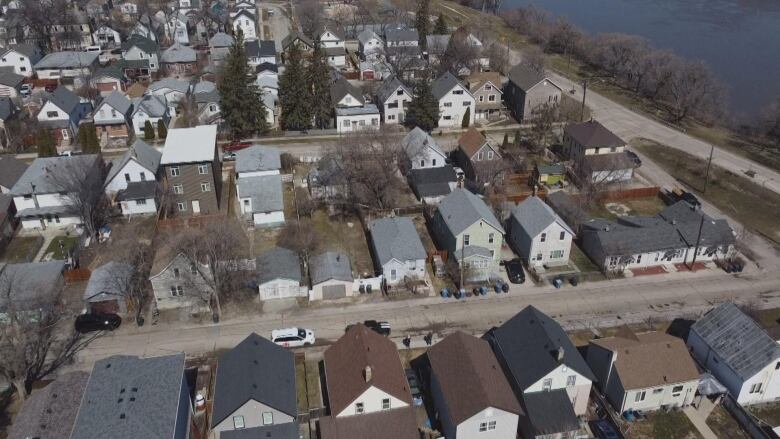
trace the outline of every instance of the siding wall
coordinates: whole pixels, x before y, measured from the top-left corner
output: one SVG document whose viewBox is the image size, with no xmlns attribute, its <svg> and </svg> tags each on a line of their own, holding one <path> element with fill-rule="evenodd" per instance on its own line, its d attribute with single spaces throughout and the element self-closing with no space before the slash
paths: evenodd
<svg viewBox="0 0 780 439">
<path fill-rule="evenodd" d="M 382 406 L 382 399 L 390 399 L 390 409 L 408 407 L 408 404 L 380 389 L 372 385 L 349 405 L 335 416 L 340 417 L 356 415 L 356 411 L 355 407 L 357 403 L 363 403 L 364 407 L 364 414 L 373 413 L 383 411 Z"/>
<path fill-rule="evenodd" d="M 220 433 L 224 431 L 230 431 L 235 430 L 234 425 L 234 416 L 243 416 L 245 428 L 263 427 L 263 413 L 271 413 L 273 417 L 273 424 L 285 424 L 293 422 L 296 418 L 262 403 L 252 400 L 248 400 L 245 404 L 215 426 L 212 430 L 214 433 L 214 439 L 220 439 Z"/>
<path fill-rule="evenodd" d="M 193 201 L 199 201 L 200 207 L 200 214 L 216 214 L 219 210 L 219 195 L 221 188 L 221 167 L 213 162 L 198 162 L 178 165 L 180 175 L 175 177 L 171 176 L 171 168 L 177 165 L 167 165 L 163 167 L 168 188 L 167 194 L 170 198 L 173 215 L 180 216 L 193 216 Z M 182 185 L 184 194 L 173 194 L 173 185 Z M 208 173 L 204 175 L 199 174 L 199 165 L 207 165 Z M 211 191 L 206 192 L 201 191 L 201 183 L 209 183 Z M 187 206 L 185 211 L 179 211 L 176 203 L 183 203 Z"/>
</svg>

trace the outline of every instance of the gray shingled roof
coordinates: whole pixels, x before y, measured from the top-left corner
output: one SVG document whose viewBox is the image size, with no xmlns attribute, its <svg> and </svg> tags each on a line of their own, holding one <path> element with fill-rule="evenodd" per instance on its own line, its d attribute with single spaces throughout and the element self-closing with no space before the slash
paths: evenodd
<svg viewBox="0 0 780 439">
<path fill-rule="evenodd" d="M 181 396 L 188 397 L 189 390 L 182 392 L 185 354 L 181 353 L 172 355 L 149 358 L 117 355 L 95 362 L 72 434 L 70 439 L 92 439 L 96 437 L 110 437 L 114 439 L 134 439 L 139 437 L 154 438 L 170 438 L 174 437 Z M 182 409 L 189 410 L 186 404 Z"/>
<path fill-rule="evenodd" d="M 586 148 L 599 147 L 618 147 L 625 146 L 626 142 L 613 133 L 596 120 L 592 120 L 581 123 L 566 126 L 564 132 L 578 143 Z"/>
<path fill-rule="evenodd" d="M 83 299 L 87 302 L 97 302 L 114 299 L 125 296 L 127 292 L 125 289 L 129 284 L 130 279 L 133 275 L 134 269 L 132 265 L 111 261 L 93 270 L 84 292 Z"/>
<path fill-rule="evenodd" d="M 0 156 L 0 185 L 10 190 L 25 172 L 28 167 L 28 165 L 21 161 L 16 159 L 13 155 Z"/>
<path fill-rule="evenodd" d="M 176 91 L 183 93 L 188 93 L 190 84 L 186 81 L 171 77 L 166 77 L 150 84 L 147 89 L 149 93 L 151 92 L 164 89 L 168 89 Z"/>
<path fill-rule="evenodd" d="M 74 93 L 65 87 L 63 86 L 58 86 L 52 93 L 48 95 L 48 100 L 68 114 L 70 114 L 77 108 L 80 103 L 80 98 Z"/>
<path fill-rule="evenodd" d="M 118 191 L 116 197 L 116 201 L 143 200 L 153 199 L 156 197 L 158 190 L 158 182 L 153 180 L 151 181 L 129 182 L 125 189 Z"/>
<path fill-rule="evenodd" d="M 156 42 L 141 35 L 134 34 L 129 37 L 129 39 L 122 43 L 121 47 L 123 51 L 129 51 L 132 47 L 136 47 L 147 53 L 154 53 L 158 51 L 158 46 Z"/>
<path fill-rule="evenodd" d="M 159 166 L 162 153 L 157 150 L 140 139 L 136 139 L 131 146 L 123 155 L 120 159 L 113 162 L 106 179 L 107 183 L 111 181 L 124 167 L 132 158 L 151 173 L 156 174 Z"/>
<path fill-rule="evenodd" d="M 205 104 L 214 103 L 219 104 L 221 98 L 219 93 L 216 89 L 208 92 L 203 92 L 197 93 L 193 95 L 194 101 L 198 104 Z"/>
<path fill-rule="evenodd" d="M 349 258 L 346 254 L 339 252 L 329 251 L 313 257 L 310 263 L 310 273 L 313 286 L 331 279 L 346 281 L 353 281 L 351 266 Z"/>
<path fill-rule="evenodd" d="M 245 177 L 236 180 L 236 185 L 241 198 L 251 198 L 252 209 L 253 213 L 282 211 L 284 209 L 282 184 L 280 175 L 265 175 L 261 176 Z"/>
<path fill-rule="evenodd" d="M 407 93 L 412 97 L 412 93 L 394 74 L 392 77 L 384 81 L 376 93 L 379 102 L 383 103 L 396 92 L 399 87 L 403 89 Z"/>
<path fill-rule="evenodd" d="M 509 373 L 521 389 L 525 389 L 538 381 L 562 364 L 567 366 L 592 381 L 596 381 L 596 378 L 574 345 L 557 322 L 533 306 L 528 306 L 499 327 L 491 331 L 490 336 L 494 340 L 493 346 L 499 359 L 503 361 Z M 563 349 L 563 361 L 558 361 L 557 356 L 559 348 Z"/>
<path fill-rule="evenodd" d="M 236 152 L 236 158 L 235 171 L 238 173 L 245 172 L 260 171 L 277 170 L 281 168 L 281 154 L 278 148 L 259 145 L 254 145 L 250 147 L 240 150 Z"/>
<path fill-rule="evenodd" d="M 259 56 L 263 57 L 276 56 L 275 41 L 271 40 L 259 40 L 259 53 L 258 51 Z"/>
<path fill-rule="evenodd" d="M 369 228 L 376 255 L 377 256 L 380 267 L 394 259 L 401 263 L 409 261 L 414 261 L 427 258 L 427 254 L 420 239 L 412 219 L 407 217 L 391 217 L 378 219 L 370 223 Z"/>
<path fill-rule="evenodd" d="M 446 160 L 446 154 L 441 149 L 435 139 L 419 127 L 415 127 L 405 136 L 402 144 L 404 147 L 408 156 L 413 159 L 422 152 L 424 148 L 429 148 L 441 156 Z"/>
<path fill-rule="evenodd" d="M 213 82 L 205 80 L 199 80 L 193 87 L 193 94 L 206 93 L 212 92 L 216 91 L 216 86 Z"/>
<path fill-rule="evenodd" d="M 197 59 L 197 54 L 192 48 L 183 45 L 177 42 L 162 53 L 160 60 L 163 63 L 194 63 Z"/>
<path fill-rule="evenodd" d="M 9 291 L 8 284 L 13 285 L 10 289 L 10 299 L 4 295 L 0 296 L 0 311 L 7 309 L 10 300 L 17 310 L 29 310 L 52 304 L 58 298 L 60 282 L 65 265 L 65 261 L 51 261 L 49 262 L 36 262 L 12 264 L 0 264 L 0 291 Z"/>
<path fill-rule="evenodd" d="M 529 67 L 524 64 L 517 64 L 509 71 L 508 76 L 510 81 L 521 89 L 527 91 L 546 78 L 545 74 Z"/>
<path fill-rule="evenodd" d="M 512 215 L 525 232 L 531 237 L 535 237 L 550 225 L 557 222 L 567 231 L 574 236 L 573 230 L 543 201 L 539 197 L 531 196 L 526 199 L 512 209 Z"/>
<path fill-rule="evenodd" d="M 8 66 L 4 67 L 0 67 L 0 85 L 9 86 L 7 87 L 15 88 L 21 84 L 24 81 L 25 77 L 21 75 L 15 74 L 13 66 Z"/>
<path fill-rule="evenodd" d="M 9 119 L 18 109 L 9 97 L 2 96 L 4 97 L 0 97 L 0 120 L 5 121 Z"/>
<path fill-rule="evenodd" d="M 444 196 L 450 194 L 451 190 L 450 184 L 456 182 L 457 178 L 454 169 L 450 164 L 442 167 L 418 169 L 414 169 L 410 171 L 409 176 L 410 183 L 415 193 L 419 198 L 428 197 Z"/>
<path fill-rule="evenodd" d="M 209 41 L 209 45 L 212 47 L 230 47 L 234 44 L 234 40 L 232 36 L 222 32 L 217 32 Z"/>
<path fill-rule="evenodd" d="M 4 51 L 4 55 L 13 50 L 17 52 L 30 58 L 31 62 L 33 63 L 37 62 L 40 58 L 40 49 L 36 46 L 31 44 L 23 43 L 21 44 L 12 44 Z"/>
<path fill-rule="evenodd" d="M 719 358 L 741 378 L 746 380 L 752 377 L 767 365 L 780 359 L 780 345 L 761 328 L 758 323 L 744 313 L 731 302 L 725 302 L 710 311 L 691 326 L 691 332 L 695 333 L 717 354 Z"/>
<path fill-rule="evenodd" d="M 379 111 L 376 105 L 371 103 L 366 103 L 359 107 L 352 107 L 336 108 L 334 113 L 338 116 L 347 116 L 362 115 L 379 114 Z"/>
<path fill-rule="evenodd" d="M 297 411 L 294 354 L 290 351 L 277 345 L 253 332 L 232 349 L 223 354 L 219 358 L 216 374 L 211 424 L 213 428 L 249 401 L 254 400 L 296 418 Z"/>
<path fill-rule="evenodd" d="M 460 84 L 459 80 L 448 71 L 432 82 L 431 87 L 431 91 L 434 97 L 438 100 L 442 99 L 447 93 Z"/>
<path fill-rule="evenodd" d="M 147 114 L 152 117 L 163 117 L 168 109 L 166 102 L 164 97 L 153 95 L 145 95 L 142 97 L 133 99 L 133 107 L 134 109 L 133 114 L 137 113 L 139 110 L 143 110 Z"/>
<path fill-rule="evenodd" d="M 55 52 L 47 55 L 37 63 L 35 64 L 34 68 L 36 71 L 42 69 L 57 69 L 80 68 L 86 68 L 95 63 L 98 57 L 98 52 L 84 52 L 66 51 L 64 52 Z"/>
<path fill-rule="evenodd" d="M 259 285 L 278 279 L 286 279 L 295 281 L 300 283 L 302 279 L 300 262 L 298 254 L 291 250 L 279 247 L 276 247 L 265 252 L 256 258 L 256 269 L 257 273 L 256 280 Z"/>
<path fill-rule="evenodd" d="M 358 38 L 359 42 L 365 45 L 367 43 L 372 39 L 375 38 L 379 40 L 381 42 L 382 40 L 380 36 L 370 29 L 364 29 L 357 35 L 357 40 Z"/>
<path fill-rule="evenodd" d="M 107 104 L 121 114 L 127 116 L 130 111 L 132 107 L 132 102 L 123 94 L 118 91 L 114 90 L 100 102 L 97 107 L 99 108 L 102 104 Z"/>
<path fill-rule="evenodd" d="M 388 43 L 393 42 L 419 41 L 419 35 L 416 29 L 403 28 L 405 29 L 388 29 L 385 33 L 386 40 Z"/>
<path fill-rule="evenodd" d="M 566 390 L 560 389 L 556 390 L 543 392 L 535 392 L 523 394 L 522 400 L 524 409 L 536 436 L 554 435 L 560 433 L 566 433 L 579 430 L 579 422 L 567 393 Z"/>
<path fill-rule="evenodd" d="M 331 85 L 330 94 L 331 92 L 331 101 L 332 105 L 337 105 L 345 96 L 349 94 L 361 104 L 361 105 L 365 103 L 362 93 L 354 86 L 342 76 L 339 76 L 337 80 Z"/>
<path fill-rule="evenodd" d="M 299 439 L 300 435 L 298 421 L 288 423 L 274 424 L 265 426 L 232 430 L 228 430 L 220 432 L 220 439 Z"/>
<path fill-rule="evenodd" d="M 440 202 L 438 209 L 441 216 L 452 234 L 456 236 L 473 224 L 481 220 L 486 222 L 504 234 L 504 229 L 489 207 L 478 197 L 466 189 L 456 188 Z"/>
<path fill-rule="evenodd" d="M 59 177 L 60 173 L 68 173 L 74 170 L 82 170 L 85 172 L 91 172 L 97 165 L 99 158 L 97 155 L 79 155 L 70 157 L 64 156 L 41 158 L 36 158 L 19 179 L 12 189 L 10 193 L 15 196 L 28 195 L 33 193 L 40 194 L 53 193 L 62 191 L 62 186 L 61 181 L 67 179 Z"/>
</svg>

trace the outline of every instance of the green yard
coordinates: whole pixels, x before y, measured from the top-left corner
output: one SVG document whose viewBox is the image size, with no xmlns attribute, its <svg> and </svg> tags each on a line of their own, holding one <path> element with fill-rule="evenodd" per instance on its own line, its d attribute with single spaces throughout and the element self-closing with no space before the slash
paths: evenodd
<svg viewBox="0 0 780 439">
<path fill-rule="evenodd" d="M 4 250 L 0 255 L 0 261 L 8 263 L 12 263 L 31 262 L 39 250 L 43 243 L 43 238 L 39 236 L 32 236 L 28 237 L 16 236 L 7 245 Z"/>
<path fill-rule="evenodd" d="M 78 245 L 79 237 L 65 236 L 57 237 L 52 240 L 46 250 L 43 256 L 51 255 L 51 259 L 58 260 L 63 260 L 67 259 L 71 251 Z"/>
</svg>

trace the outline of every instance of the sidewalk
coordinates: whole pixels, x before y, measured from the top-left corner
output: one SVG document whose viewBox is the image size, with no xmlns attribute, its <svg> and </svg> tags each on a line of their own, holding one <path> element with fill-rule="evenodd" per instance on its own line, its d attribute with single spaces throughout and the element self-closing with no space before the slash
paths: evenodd
<svg viewBox="0 0 780 439">
<path fill-rule="evenodd" d="M 715 406 L 708 398 L 703 398 L 698 408 L 691 406 L 686 407 L 682 410 L 704 439 L 718 439 L 717 435 L 714 433 L 706 423 L 706 420 Z"/>
</svg>

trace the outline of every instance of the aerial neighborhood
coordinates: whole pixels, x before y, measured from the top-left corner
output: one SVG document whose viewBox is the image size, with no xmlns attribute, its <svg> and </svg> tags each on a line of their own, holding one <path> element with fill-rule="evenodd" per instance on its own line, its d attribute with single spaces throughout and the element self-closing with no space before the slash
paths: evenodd
<svg viewBox="0 0 780 439">
<path fill-rule="evenodd" d="M 624 66 L 603 67 L 623 47 L 571 46 L 557 24 L 524 9 L 499 14 L 498 2 L 455 2 L 195 0 L 0 0 L 0 436 L 11 439 L 164 438 L 406 439 L 771 438 L 780 435 L 780 364 L 779 233 L 765 228 L 777 223 L 776 182 L 758 167 L 731 171 L 718 157 L 752 158 L 716 148 L 686 153 L 641 135 L 651 128 L 693 141 L 685 132 L 638 113 L 644 122 L 629 126 L 603 109 L 612 89 Z M 516 24 L 549 27 L 544 42 Z M 517 32 L 530 47 L 514 47 L 502 32 Z M 572 61 L 588 72 L 567 80 Z M 638 74 L 657 82 L 661 66 Z M 664 84 L 652 99 L 669 99 Z M 766 205 L 745 214 L 743 205 Z"/>
</svg>

